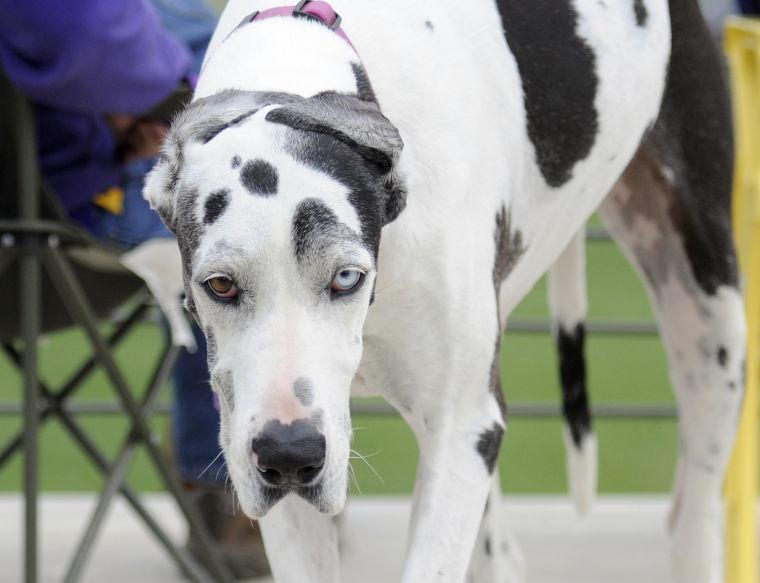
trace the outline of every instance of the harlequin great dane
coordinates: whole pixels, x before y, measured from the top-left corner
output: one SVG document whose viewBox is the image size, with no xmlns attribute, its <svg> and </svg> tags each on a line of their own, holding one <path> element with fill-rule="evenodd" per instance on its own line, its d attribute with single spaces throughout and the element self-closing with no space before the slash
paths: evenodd
<svg viewBox="0 0 760 583">
<path fill-rule="evenodd" d="M 572 485 L 583 507 L 592 483 L 594 444 L 582 381 L 582 250 L 575 235 L 596 208 L 649 287 L 667 349 L 680 410 L 680 454 L 672 519 L 674 579 L 680 582 L 721 582 L 721 481 L 731 448 L 741 400 L 744 323 L 730 225 L 732 153 L 730 118 L 721 62 L 694 0 L 418 0 L 303 2 L 296 9 L 269 2 L 234 0 L 226 7 L 209 50 L 193 102 L 174 122 L 160 161 L 149 177 L 145 195 L 177 236 L 183 260 L 187 305 L 207 335 L 212 386 L 221 400 L 221 443 L 242 510 L 260 520 L 277 582 L 334 582 L 340 578 L 334 516 L 345 506 L 351 434 L 349 393 L 379 393 L 397 408 L 417 436 L 420 456 L 403 583 L 515 580 L 515 558 L 498 521 L 499 486 L 493 473 L 507 418 L 499 378 L 500 338 L 511 310 L 552 265 L 551 294 L 562 356 Z"/>
</svg>

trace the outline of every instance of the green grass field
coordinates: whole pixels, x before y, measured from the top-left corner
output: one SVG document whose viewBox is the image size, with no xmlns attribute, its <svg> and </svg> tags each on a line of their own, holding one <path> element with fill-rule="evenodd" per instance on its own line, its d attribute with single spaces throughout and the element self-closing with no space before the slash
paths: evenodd
<svg viewBox="0 0 760 583">
<path fill-rule="evenodd" d="M 669 489 L 675 459 L 676 427 L 671 420 L 596 420 L 600 449 L 600 491 L 605 492 L 661 492 Z M 591 391 L 594 403 L 672 403 L 663 351 L 658 338 L 590 338 L 588 349 Z M 560 420 L 515 419 L 510 422 L 501 456 L 501 474 L 505 490 L 516 493 L 556 493 L 565 491 L 564 458 Z M 410 494 L 414 477 L 417 450 L 410 431 L 400 419 L 359 416 L 354 419 L 354 426 L 364 428 L 356 432 L 355 449 L 368 457 L 383 482 L 358 459 L 353 462 L 362 494 Z M 643 288 L 614 245 L 607 243 L 588 243 L 590 318 L 644 321 L 652 318 Z M 503 344 L 502 360 L 504 384 L 508 402 L 537 402 L 558 403 L 557 363 L 551 339 L 545 335 L 508 333 Z M 88 491 L 102 486 L 98 472 L 85 460 L 57 422 L 47 425 L 42 434 L 42 485 L 47 491 Z M 87 346 L 84 337 L 76 331 L 66 331 L 46 338 L 41 347 L 43 378 L 54 387 L 84 359 Z M 116 351 L 130 381 L 142 387 L 160 347 L 160 331 L 156 325 L 146 324 Z M 124 436 L 126 424 L 119 416 L 83 418 L 83 425 L 108 455 L 113 455 Z M 157 490 L 161 485 L 141 452 L 134 460 L 129 475 L 130 484 L 145 490 Z M 0 360 L 0 400 L 6 402 L 20 399 L 20 378 L 7 360 Z M 514 316 L 545 316 L 545 287 L 542 281 L 525 300 Z M 0 470 L 0 491 L 14 491 L 21 487 L 21 460 L 17 457 Z M 103 374 L 95 374 L 77 396 L 78 400 L 113 398 Z M 20 428 L 20 421 L 13 417 L 0 417 L 0 445 Z M 152 423 L 164 440 L 169 429 L 166 418 L 157 418 Z"/>
</svg>

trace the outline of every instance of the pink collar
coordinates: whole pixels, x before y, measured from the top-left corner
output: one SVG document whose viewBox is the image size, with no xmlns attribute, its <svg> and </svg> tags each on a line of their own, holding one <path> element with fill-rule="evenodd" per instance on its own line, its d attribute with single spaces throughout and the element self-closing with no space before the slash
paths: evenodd
<svg viewBox="0 0 760 583">
<path fill-rule="evenodd" d="M 257 11 L 246 17 L 241 24 L 274 17 L 287 16 L 307 18 L 321 22 L 331 30 L 335 32 L 356 51 L 348 37 L 340 26 L 342 19 L 335 11 L 328 2 L 316 0 L 302 0 L 295 6 L 284 6 L 271 8 L 261 11 Z"/>
</svg>

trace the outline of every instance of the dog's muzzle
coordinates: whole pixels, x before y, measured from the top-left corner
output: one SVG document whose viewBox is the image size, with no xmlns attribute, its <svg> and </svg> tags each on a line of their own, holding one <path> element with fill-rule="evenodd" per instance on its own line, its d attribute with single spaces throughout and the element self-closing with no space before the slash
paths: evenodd
<svg viewBox="0 0 760 583">
<path fill-rule="evenodd" d="M 257 460 L 256 465 L 261 478 L 267 486 L 278 488 L 289 488 L 307 486 L 317 481 L 323 471 L 326 455 L 326 441 L 324 436 L 310 420 L 298 420 L 286 426 L 277 421 L 269 421 L 262 431 L 252 440 L 251 449 Z"/>
</svg>

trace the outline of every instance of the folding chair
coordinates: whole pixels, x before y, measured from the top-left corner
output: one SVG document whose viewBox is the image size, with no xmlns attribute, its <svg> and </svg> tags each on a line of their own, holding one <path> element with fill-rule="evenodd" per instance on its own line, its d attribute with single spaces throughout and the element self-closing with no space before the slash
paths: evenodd
<svg viewBox="0 0 760 583">
<path fill-rule="evenodd" d="M 179 348 L 167 341 L 146 388 L 138 402 L 115 361 L 112 350 L 136 325 L 154 304 L 142 280 L 120 266 L 116 252 L 94 242 L 85 232 L 71 224 L 42 181 L 38 167 L 33 110 L 0 72 L 0 306 L 0 346 L 23 373 L 23 430 L 0 451 L 0 468 L 22 447 L 25 455 L 23 472 L 25 501 L 24 570 L 26 583 L 38 581 L 38 437 L 41 424 L 55 416 L 105 479 L 105 487 L 64 579 L 67 583 L 78 580 L 114 494 L 121 493 L 145 525 L 188 577 L 199 583 L 233 580 L 206 528 L 170 468 L 147 424 L 156 406 L 158 392 L 173 369 Z M 99 365 L 105 372 L 131 426 L 113 461 L 101 453 L 97 440 L 87 434 L 67 407 L 67 401 Z M 210 572 L 174 543 L 124 480 L 136 447 L 143 446 L 156 471 L 201 544 Z M 81 326 L 90 342 L 94 354 L 58 388 L 47 387 L 39 378 L 37 343 L 40 334 L 72 325 Z M 105 338 L 97 323 L 128 299 L 137 297 L 127 316 Z"/>
</svg>

